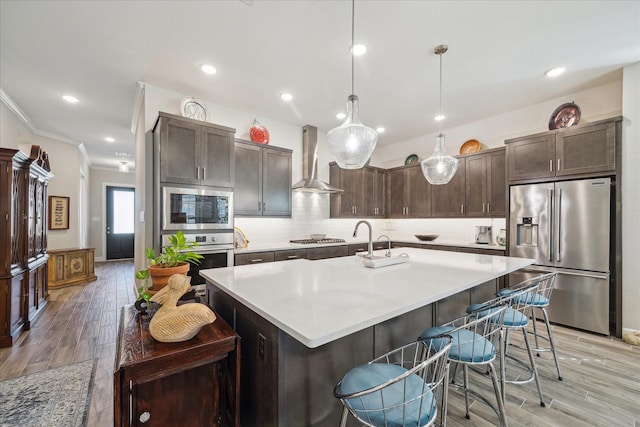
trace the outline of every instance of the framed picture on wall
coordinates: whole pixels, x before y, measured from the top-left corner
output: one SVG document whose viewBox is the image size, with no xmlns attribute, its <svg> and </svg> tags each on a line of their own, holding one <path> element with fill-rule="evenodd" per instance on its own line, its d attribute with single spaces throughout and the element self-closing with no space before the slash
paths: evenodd
<svg viewBox="0 0 640 427">
<path fill-rule="evenodd" d="M 69 229 L 69 197 L 61 196 L 49 196 L 49 230 L 54 230 Z"/>
</svg>

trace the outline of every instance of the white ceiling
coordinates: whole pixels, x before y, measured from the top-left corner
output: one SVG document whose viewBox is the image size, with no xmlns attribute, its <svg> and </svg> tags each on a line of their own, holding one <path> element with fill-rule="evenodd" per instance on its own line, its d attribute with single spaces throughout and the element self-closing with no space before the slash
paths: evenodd
<svg viewBox="0 0 640 427">
<path fill-rule="evenodd" d="M 170 1 L 0 1 L 0 87 L 19 106 L 39 133 L 54 135 L 63 140 L 84 143 L 93 165 L 113 167 L 121 160 L 114 152 L 134 152 L 131 125 L 137 81 L 143 82 L 296 125 L 312 124 L 325 132 L 339 124 L 334 114 L 344 109 L 350 86 L 351 2 L 346 0 L 286 1 L 264 0 Z M 438 110 L 438 58 L 432 51 L 438 44 L 447 44 L 450 50 L 443 58 L 443 109 L 448 118 L 443 126 L 451 127 L 566 95 L 620 78 L 622 67 L 640 60 L 640 1 L 443 1 L 357 0 L 355 38 L 369 47 L 365 56 L 356 58 L 355 93 L 360 97 L 361 117 L 366 125 L 387 127 L 378 144 L 388 144 L 433 132 L 438 128 L 432 118 Z M 567 73 L 553 81 L 543 76 L 544 71 L 556 66 L 567 66 Z M 212 63 L 219 71 L 215 76 L 206 76 L 198 70 L 201 63 Z M 82 101 L 74 106 L 64 103 L 59 96 L 72 93 Z M 280 92 L 291 92 L 295 99 L 288 104 L 279 99 Z M 110 144 L 103 140 L 109 134 L 118 140 Z"/>
</svg>

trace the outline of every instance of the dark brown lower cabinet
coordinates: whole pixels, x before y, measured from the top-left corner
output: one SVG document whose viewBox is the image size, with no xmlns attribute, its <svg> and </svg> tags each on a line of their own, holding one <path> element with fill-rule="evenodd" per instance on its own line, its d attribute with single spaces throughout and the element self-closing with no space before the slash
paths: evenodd
<svg viewBox="0 0 640 427">
<path fill-rule="evenodd" d="M 239 400 L 240 368 L 240 338 L 219 315 L 213 324 L 204 326 L 193 339 L 179 343 L 162 343 L 154 340 L 149 333 L 150 316 L 141 314 L 130 304 L 122 308 L 120 328 L 117 343 L 114 382 L 114 426 L 146 425 L 151 426 L 240 426 Z"/>
</svg>

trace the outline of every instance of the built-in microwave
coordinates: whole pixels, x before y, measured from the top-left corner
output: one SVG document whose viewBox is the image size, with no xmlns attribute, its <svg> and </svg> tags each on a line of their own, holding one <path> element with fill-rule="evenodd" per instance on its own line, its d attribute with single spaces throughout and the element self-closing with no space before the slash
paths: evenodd
<svg viewBox="0 0 640 427">
<path fill-rule="evenodd" d="M 212 230 L 233 229 L 233 192 L 229 190 L 214 189 L 201 187 L 178 187 L 162 186 L 162 230 Z"/>
</svg>

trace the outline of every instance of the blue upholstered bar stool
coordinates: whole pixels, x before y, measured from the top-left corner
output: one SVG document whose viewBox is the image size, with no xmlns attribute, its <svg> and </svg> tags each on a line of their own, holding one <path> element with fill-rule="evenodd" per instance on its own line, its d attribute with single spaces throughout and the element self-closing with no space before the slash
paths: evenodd
<svg viewBox="0 0 640 427">
<path fill-rule="evenodd" d="M 417 341 L 403 346 L 375 359 L 368 363 L 351 369 L 334 388 L 334 396 L 340 399 L 344 407 L 340 426 L 345 427 L 349 412 L 360 422 L 368 426 L 385 427 L 415 426 L 420 427 L 435 425 L 439 405 L 442 416 L 446 415 L 446 388 L 448 384 L 448 355 L 452 340 L 451 336 L 442 335 L 428 343 Z M 442 422 L 447 422 L 445 417 Z"/>
<path fill-rule="evenodd" d="M 462 365 L 463 369 L 463 384 L 465 399 L 466 416 L 469 420 L 469 394 L 472 394 L 482 400 L 494 410 L 500 419 L 500 425 L 507 427 L 507 419 L 495 369 L 493 365 L 499 346 L 501 335 L 501 325 L 507 305 L 495 305 L 493 306 L 485 306 L 480 310 L 446 323 L 441 326 L 429 328 L 422 332 L 419 338 L 429 343 L 441 334 L 447 334 L 453 337 L 451 349 L 448 356 L 450 362 Z M 469 366 L 487 366 L 492 380 L 497 407 L 484 397 L 469 387 Z"/>
<path fill-rule="evenodd" d="M 467 312 L 484 313 L 483 308 L 501 303 L 508 305 L 502 320 L 502 328 L 504 335 L 499 355 L 501 392 L 503 401 L 506 401 L 506 383 L 523 384 L 535 381 L 540 400 L 540 406 L 545 406 L 544 399 L 537 369 L 528 337 L 527 330 L 531 308 L 538 297 L 540 287 L 549 278 L 542 276 L 524 281 L 509 289 L 509 292 L 503 292 L 503 295 L 484 303 L 469 305 Z M 522 332 L 528 357 L 528 364 L 511 355 L 507 355 L 507 350 L 509 343 L 509 335 L 512 330 L 518 330 Z M 507 356 L 529 372 L 529 377 L 525 379 L 519 379 L 507 380 L 506 370 L 507 364 Z"/>
<path fill-rule="evenodd" d="M 556 367 L 559 381 L 563 380 L 560 368 L 557 354 L 549 322 L 548 314 L 546 309 L 549 305 L 557 274 L 558 273 L 550 273 L 537 277 L 541 280 L 538 293 L 532 301 L 530 317 L 532 318 L 533 334 L 535 342 L 535 347 L 531 349 L 540 356 L 539 352 L 552 352 Z M 546 335 L 541 334 L 538 330 L 536 322 L 536 309 L 542 313 L 546 328 Z M 514 290 L 518 285 L 501 290 L 498 294 L 500 296 L 506 295 Z M 549 342 L 549 347 L 541 347 L 539 344 L 539 339 Z"/>
</svg>

